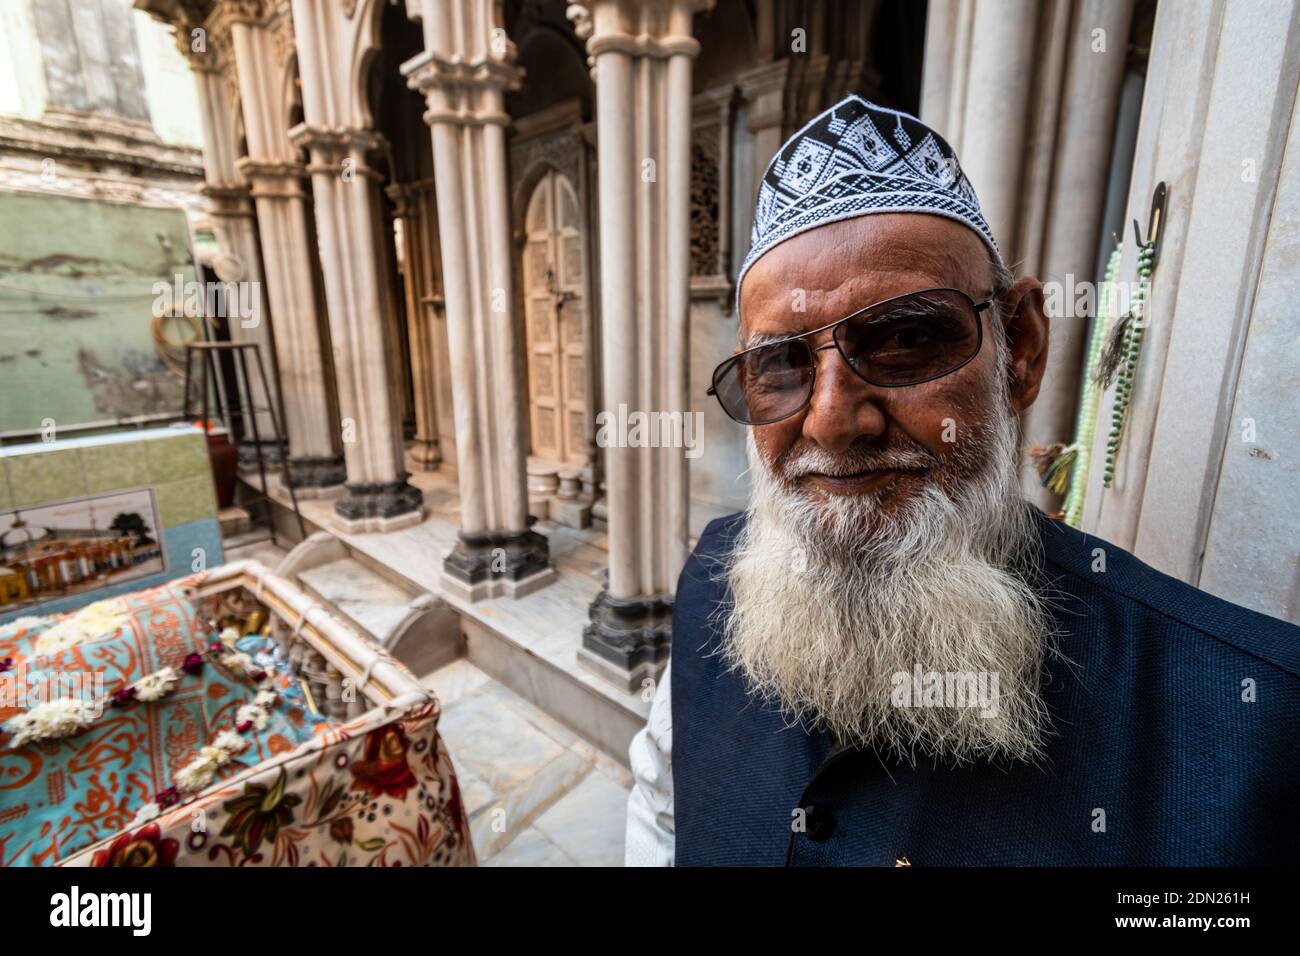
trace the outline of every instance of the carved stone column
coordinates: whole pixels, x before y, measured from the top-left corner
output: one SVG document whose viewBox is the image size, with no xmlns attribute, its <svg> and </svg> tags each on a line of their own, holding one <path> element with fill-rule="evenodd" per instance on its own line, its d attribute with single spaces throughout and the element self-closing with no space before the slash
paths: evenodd
<svg viewBox="0 0 1300 956">
<path fill-rule="evenodd" d="M 240 111 L 235 62 L 230 43 L 229 26 L 219 10 L 203 24 L 205 41 L 198 50 L 190 41 L 194 23 L 178 24 L 177 41 L 195 73 L 204 143 L 205 193 L 212 202 L 211 221 L 221 254 L 215 264 L 216 277 L 220 282 L 247 284 L 253 314 L 208 318 L 225 326 L 232 341 L 256 343 L 268 378 L 265 385 L 250 368 L 250 381 L 245 389 L 258 411 L 242 422 L 240 460 L 246 464 L 254 460 L 254 423 L 267 461 L 277 462 L 279 451 L 270 439 L 273 433 L 269 408 L 279 410 L 275 369 L 275 353 L 261 270 L 257 228 L 247 184 L 237 167 L 239 152 L 235 119 Z"/>
<path fill-rule="evenodd" d="M 335 503 L 335 523 L 342 532 L 385 531 L 416 524 L 422 519 L 422 493 L 406 481 L 400 414 L 393 400 L 387 351 L 397 345 L 389 340 L 380 283 L 384 280 L 383 251 L 375 241 L 383 216 L 378 193 L 378 174 L 367 164 L 367 154 L 382 147 L 379 136 L 363 129 L 328 130 L 304 124 L 290 131 L 294 141 L 310 149 L 317 228 L 333 346 L 347 479 L 347 495 Z"/>
<path fill-rule="evenodd" d="M 261 236 L 271 310 L 277 332 L 276 343 L 284 402 L 284 424 L 290 442 L 287 474 L 299 498 L 321 497 L 339 492 L 347 476 L 326 375 L 326 357 L 316 307 L 318 299 L 311 257 L 315 252 L 308 225 L 307 197 L 302 181 L 306 168 L 296 164 L 261 163 L 244 159 L 240 167 L 250 182 Z"/>
<path fill-rule="evenodd" d="M 420 5 L 426 50 L 401 68 L 411 87 L 426 95 L 435 162 L 438 215 L 456 423 L 458 467 L 462 522 L 458 543 L 445 561 L 442 585 L 472 601 L 500 594 L 519 597 L 554 578 L 545 537 L 531 530 L 527 507 L 524 396 L 519 370 L 522 364 L 513 293 L 512 254 L 506 162 L 504 91 L 518 79 L 513 63 L 513 47 L 493 20 L 493 5 L 485 0 L 470 0 L 458 6 L 426 0 Z"/>
<path fill-rule="evenodd" d="M 283 395 L 284 419 L 281 424 L 289 439 L 288 477 L 301 498 L 340 492 L 346 476 L 328 384 L 321 323 L 317 310 L 319 299 L 312 259 L 316 251 L 310 237 L 307 194 L 303 182 L 306 172 L 288 138 L 289 92 L 293 79 L 288 58 L 293 48 L 292 24 L 286 0 L 279 3 L 241 3 L 231 17 L 230 29 L 237 63 L 248 155 L 237 166 L 249 184 L 256 209 L 272 319 L 276 329 L 277 356 Z"/>
<path fill-rule="evenodd" d="M 407 481 L 400 412 L 397 408 L 388 351 L 398 345 L 391 340 L 390 298 L 382 284 L 388 281 L 382 231 L 387 227 L 379 193 L 378 174 L 369 164 L 369 156 L 385 144 L 369 127 L 372 123 L 364 97 L 357 92 L 366 88 L 358 72 L 370 61 L 376 19 L 354 5 L 294 0 L 292 10 L 301 81 L 305 122 L 289 131 L 290 142 L 309 150 L 318 242 L 333 350 L 348 493 L 335 503 L 335 525 L 344 532 L 386 531 L 418 523 L 422 518 L 422 493 Z"/>
<path fill-rule="evenodd" d="M 700 0 L 590 0 L 570 8 L 594 64 L 597 92 L 599 189 L 602 224 L 600 239 L 605 421 L 622 420 L 628 411 L 683 417 L 691 407 L 687 392 L 689 344 L 692 62 L 700 47 L 692 35 L 692 14 L 708 5 Z M 629 690 L 658 675 L 667 659 L 671 633 L 671 609 L 677 578 L 688 552 L 687 461 L 683 447 L 645 447 L 617 435 L 605 441 L 610 563 L 608 584 L 591 607 L 578 659 L 601 675 Z"/>
</svg>

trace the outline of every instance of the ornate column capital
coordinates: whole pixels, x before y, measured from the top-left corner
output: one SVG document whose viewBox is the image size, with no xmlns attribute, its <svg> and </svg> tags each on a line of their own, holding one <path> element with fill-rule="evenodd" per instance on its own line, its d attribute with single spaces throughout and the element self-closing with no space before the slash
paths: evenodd
<svg viewBox="0 0 1300 956">
<path fill-rule="evenodd" d="M 365 163 L 364 157 L 371 152 L 382 151 L 387 148 L 387 142 L 383 136 L 371 130 L 356 128 L 327 129 L 302 123 L 290 129 L 288 135 L 290 142 L 297 146 L 306 148 L 311 152 L 312 162 L 305 168 L 308 173 L 322 172 L 336 174 L 344 161 L 349 159 L 353 164 L 352 169 L 355 174 L 382 182 L 381 174 Z"/>
<path fill-rule="evenodd" d="M 426 50 L 399 68 L 409 88 L 425 94 L 429 107 L 423 118 L 427 124 L 446 123 L 463 126 L 498 125 L 504 127 L 510 125 L 510 117 L 502 107 L 504 91 L 518 89 L 524 72 L 512 63 L 513 56 L 505 57 L 482 56 L 467 60 Z"/>
<path fill-rule="evenodd" d="M 594 67 L 596 57 L 607 52 L 625 53 L 630 56 L 664 59 L 676 56 L 696 57 L 700 51 L 700 44 L 691 33 L 694 13 L 712 8 L 712 0 L 582 0 L 569 5 L 565 14 L 573 23 L 578 36 L 585 39 L 590 63 Z"/>
<path fill-rule="evenodd" d="M 384 148 L 386 141 L 383 136 L 371 130 L 360 128 L 328 128 L 301 123 L 288 130 L 290 139 L 295 144 L 310 149 L 331 150 L 342 152 L 349 152 L 359 150 L 367 152 Z"/>
<path fill-rule="evenodd" d="M 245 157 L 236 163 L 236 167 L 250 185 L 250 191 L 253 198 L 305 198 L 306 194 L 301 181 L 308 175 L 308 168 L 302 164 L 286 162 L 260 161 Z"/>
<path fill-rule="evenodd" d="M 245 186 L 222 186 L 207 184 L 200 188 L 200 192 L 211 201 L 210 214 L 215 217 L 238 217 L 253 218 L 250 189 Z"/>
<path fill-rule="evenodd" d="M 222 17 L 226 23 L 241 23 L 255 26 L 266 22 L 274 11 L 274 5 L 263 0 L 217 0 L 214 12 L 216 16 Z"/>
</svg>

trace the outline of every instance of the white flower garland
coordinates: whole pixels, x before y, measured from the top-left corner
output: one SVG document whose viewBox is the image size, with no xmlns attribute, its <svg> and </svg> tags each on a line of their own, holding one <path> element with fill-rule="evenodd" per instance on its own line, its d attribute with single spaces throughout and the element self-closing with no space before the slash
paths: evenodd
<svg viewBox="0 0 1300 956">
<path fill-rule="evenodd" d="M 105 705 L 117 701 L 155 702 L 173 692 L 184 674 L 179 668 L 167 666 L 140 679 L 112 695 L 93 701 L 63 698 L 41 703 L 5 722 L 3 726 L 12 735 L 11 746 L 17 748 L 34 741 L 70 736 L 91 725 L 102 715 Z M 163 811 L 200 792 L 211 784 L 219 770 L 248 748 L 250 742 L 240 734 L 248 730 L 262 731 L 268 726 L 270 711 L 278 698 L 274 690 L 262 689 L 257 692 L 252 702 L 238 707 L 235 719 L 236 728 L 219 731 L 210 744 L 201 748 L 197 757 L 177 772 L 166 808 L 154 800 L 140 808 L 129 826 L 136 827 L 156 819 Z M 59 649 L 76 643 L 95 628 L 106 628 L 117 610 L 110 602 L 101 602 L 62 624 L 69 625 L 51 644 L 51 649 Z M 241 635 L 237 629 L 228 626 L 219 635 L 220 644 L 226 649 L 219 659 L 220 664 L 238 675 L 261 681 L 268 676 L 248 654 L 236 650 L 235 645 Z"/>
<path fill-rule="evenodd" d="M 172 692 L 182 676 L 182 672 L 175 668 L 168 666 L 154 673 L 147 675 L 133 685 L 136 699 L 145 702 L 153 702 Z"/>
<path fill-rule="evenodd" d="M 234 731 L 226 730 L 219 732 L 211 744 L 200 749 L 199 755 L 176 774 L 176 784 L 178 789 L 185 792 L 197 792 L 207 787 L 215 777 L 217 770 L 247 748 L 249 742 Z"/>
<path fill-rule="evenodd" d="M 112 598 L 93 603 L 63 619 L 38 636 L 34 645 L 34 652 L 39 655 L 51 655 L 86 641 L 106 636 L 115 632 L 128 623 L 130 616 L 129 606 L 124 598 Z"/>
<path fill-rule="evenodd" d="M 69 736 L 90 725 L 102 712 L 102 705 L 96 701 L 86 701 L 73 698 L 59 698 L 54 700 L 43 702 L 25 713 L 17 715 L 7 721 L 4 726 L 12 736 L 11 747 L 18 748 L 32 741 Z"/>
<path fill-rule="evenodd" d="M 68 697 L 42 702 L 5 722 L 4 727 L 12 735 L 11 746 L 17 748 L 34 741 L 71 736 L 94 723 L 102 714 L 106 705 L 111 704 L 116 695 L 111 695 L 91 701 Z M 172 692 L 182 676 L 182 671 L 169 666 L 145 676 L 138 681 L 124 688 L 123 699 L 135 699 L 145 702 L 156 701 Z"/>
<path fill-rule="evenodd" d="M 203 747 L 198 756 L 179 771 L 175 778 L 176 799 L 164 808 L 155 800 L 140 808 L 129 827 L 133 828 L 155 820 L 165 809 L 169 809 L 203 790 L 212 783 L 218 771 L 249 746 L 249 741 L 236 732 L 228 729 L 219 732 L 210 745 Z M 258 692 L 252 703 L 241 706 L 236 713 L 237 728 L 262 730 L 267 726 L 270 710 L 277 699 L 277 694 L 269 689 Z"/>
<path fill-rule="evenodd" d="M 170 666 L 149 674 L 113 695 L 90 702 L 69 698 L 61 698 L 37 704 L 25 713 L 12 718 L 3 725 L 13 736 L 10 746 L 17 748 L 34 741 L 71 736 L 89 726 L 102 715 L 105 705 L 118 701 L 138 700 L 147 703 L 159 700 L 174 691 L 183 674 L 181 670 Z M 219 658 L 219 663 L 237 675 L 257 681 L 264 680 L 268 675 L 256 665 L 251 656 L 233 649 L 241 636 L 235 627 L 227 627 L 219 635 L 220 644 L 227 649 Z M 124 605 L 104 601 L 90 606 L 57 627 L 70 626 L 65 638 L 74 630 L 79 632 L 107 628 L 107 617 L 114 617 Z M 264 691 L 259 693 L 254 703 L 240 709 L 237 719 L 239 725 L 249 724 L 259 730 L 266 726 L 267 717 L 261 702 Z"/>
</svg>

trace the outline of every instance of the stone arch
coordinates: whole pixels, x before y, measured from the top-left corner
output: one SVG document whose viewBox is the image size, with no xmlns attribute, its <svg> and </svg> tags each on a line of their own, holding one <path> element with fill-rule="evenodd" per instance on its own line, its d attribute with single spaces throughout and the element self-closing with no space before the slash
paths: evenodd
<svg viewBox="0 0 1300 956">
<path fill-rule="evenodd" d="M 512 222 L 512 233 L 518 243 L 522 243 L 526 228 L 526 220 L 528 205 L 538 185 L 549 172 L 554 172 L 564 177 L 575 191 L 579 189 L 576 161 L 571 167 L 560 162 L 556 158 L 546 155 L 538 155 L 531 158 L 526 167 L 518 171 L 514 178 L 514 186 L 511 206 Z"/>
<path fill-rule="evenodd" d="M 346 88 L 349 100 L 348 113 L 357 128 L 374 129 L 375 122 L 370 102 L 370 86 L 372 69 L 381 47 L 381 25 L 388 0 L 357 0 L 355 9 L 352 15 L 356 23 L 352 49 L 348 58 L 349 68 L 349 82 Z"/>
</svg>

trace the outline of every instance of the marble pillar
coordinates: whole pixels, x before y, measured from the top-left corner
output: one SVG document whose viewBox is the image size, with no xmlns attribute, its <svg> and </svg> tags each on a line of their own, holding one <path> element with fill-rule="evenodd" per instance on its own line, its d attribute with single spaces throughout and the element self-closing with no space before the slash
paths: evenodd
<svg viewBox="0 0 1300 956">
<path fill-rule="evenodd" d="M 335 526 L 346 533 L 396 530 L 422 521 L 422 493 L 407 481 L 400 413 L 395 401 L 387 350 L 394 348 L 385 315 L 386 299 L 380 284 L 385 281 L 384 252 L 374 241 L 383 220 L 377 174 L 368 162 L 369 154 L 383 147 L 380 136 L 364 129 L 327 129 L 304 123 L 290 131 L 293 141 L 309 150 L 319 248 L 331 331 L 347 480 L 347 495 L 335 501 Z"/>
<path fill-rule="evenodd" d="M 1022 0 L 992 6 L 964 0 L 934 0 L 928 20 L 921 116 L 950 140 L 975 188 L 1006 262 L 1023 275 L 1034 275 L 1048 285 L 1048 305 L 1075 299 L 1051 293 L 1094 281 L 1111 151 L 1134 5 L 1132 0 L 1056 0 L 1043 4 Z M 1048 367 L 1037 401 L 1022 418 L 1023 445 L 1047 445 L 1072 441 L 1084 351 L 1092 315 L 1053 314 Z M 1036 471 L 1026 465 L 1020 473 L 1024 494 L 1047 511 L 1059 508 L 1059 498 L 1041 486 Z"/>
<path fill-rule="evenodd" d="M 603 220 L 600 239 L 604 401 L 606 476 L 610 565 L 607 585 L 593 603 L 578 660 L 605 678 L 631 690 L 658 676 L 667 660 L 671 634 L 672 603 L 678 576 L 688 553 L 688 470 L 683 443 L 668 440 L 653 448 L 616 432 L 628 412 L 682 417 L 692 408 L 687 390 L 689 342 L 692 62 L 700 47 L 692 35 L 692 15 L 708 5 L 697 0 L 658 0 L 642 4 L 623 0 L 592 0 L 570 8 L 593 63 L 597 94 L 599 201 Z"/>
<path fill-rule="evenodd" d="M 983 213 L 1008 262 L 1013 261 L 1019 238 L 1016 229 L 1021 198 L 1024 147 L 1038 51 L 1038 29 L 1042 8 L 1037 0 L 1007 0 L 998 4 L 975 4 L 971 24 L 968 75 L 965 80 L 960 143 L 953 143 L 963 167 L 977 191 Z"/>
<path fill-rule="evenodd" d="M 243 408 L 240 462 L 250 465 L 255 459 L 255 432 L 266 461 L 277 464 L 280 451 L 273 441 L 272 406 L 284 433 L 276 381 L 276 358 L 263 279 L 256 221 L 247 183 L 238 169 L 239 150 L 234 119 L 239 109 L 228 27 L 219 22 L 209 24 L 213 29 L 209 46 L 197 52 L 180 39 L 190 34 L 178 30 L 178 40 L 194 71 L 204 142 L 205 194 L 211 202 L 210 216 L 220 253 L 214 265 L 216 281 L 245 287 L 248 294 L 228 294 L 228 299 L 253 303 L 250 315 L 209 316 L 209 321 L 224 327 L 232 342 L 256 343 L 265 372 L 264 382 L 249 363 L 249 381 L 244 383 L 240 392 L 250 397 L 254 409 Z M 227 396 L 232 412 L 237 406 L 237 396 Z"/>
<path fill-rule="evenodd" d="M 519 598 L 554 579 L 546 537 L 531 529 L 526 482 L 525 396 L 522 379 L 522 349 L 516 312 L 506 158 L 504 91 L 518 81 L 513 47 L 494 19 L 494 5 L 484 0 L 473 0 L 457 6 L 426 0 L 417 7 L 424 31 L 425 51 L 401 67 L 411 87 L 425 94 L 434 156 L 438 221 L 456 425 L 457 469 L 461 503 L 461 527 L 456 545 L 444 563 L 442 586 L 470 601 L 501 595 Z"/>
<path fill-rule="evenodd" d="M 306 168 L 293 164 L 260 163 L 246 159 L 240 165 L 251 185 L 261 237 L 271 312 L 277 333 L 276 344 L 284 404 L 283 428 L 287 431 L 289 450 L 286 474 L 299 498 L 332 496 L 341 491 L 347 476 L 325 370 L 327 358 L 316 308 L 318 298 L 311 256 L 315 253 L 309 230 L 307 196 L 302 180 Z"/>
<path fill-rule="evenodd" d="M 1129 27 L 1133 10 L 1133 0 L 1078 0 L 1066 29 L 1066 63 L 1058 107 L 1051 118 L 1054 137 L 1051 152 L 1051 188 L 1043 204 L 1042 227 L 1033 231 L 1022 227 L 1022 259 L 1026 261 L 1025 271 L 1067 290 L 1093 280 L 1101 264 L 1095 259 L 1105 202 L 1111 146 L 1128 52 Z M 1079 314 L 1074 302 L 1063 296 L 1056 299 L 1068 308 L 1053 316 L 1047 368 L 1039 396 L 1023 417 L 1023 440 L 1028 445 L 1072 441 L 1088 335 L 1094 315 Z M 1041 506 L 1053 511 L 1057 505 L 1052 495 L 1029 477 L 1027 483 Z"/>
<path fill-rule="evenodd" d="M 308 151 L 318 248 L 329 320 L 348 493 L 335 502 L 334 526 L 345 533 L 392 530 L 422 521 L 422 493 L 407 481 L 401 414 L 389 352 L 397 347 L 391 336 L 394 320 L 384 230 L 389 228 L 380 193 L 379 176 L 370 159 L 387 145 L 373 130 L 374 120 L 366 97 L 367 71 L 379 42 L 374 3 L 329 3 L 318 0 L 293 0 L 291 8 L 300 79 L 304 122 L 289 131 L 290 142 Z"/>
<path fill-rule="evenodd" d="M 316 309 L 320 300 L 312 258 L 316 252 L 310 238 L 308 195 L 303 182 L 307 174 L 288 138 L 289 93 L 293 79 L 288 56 L 292 48 L 292 25 L 287 4 L 241 5 L 231 17 L 230 30 L 236 62 L 248 155 L 236 164 L 250 186 L 257 218 L 283 398 L 282 430 L 287 432 L 289 451 L 286 474 L 299 497 L 317 497 L 341 492 L 346 475 L 328 388 L 322 325 Z"/>
</svg>

